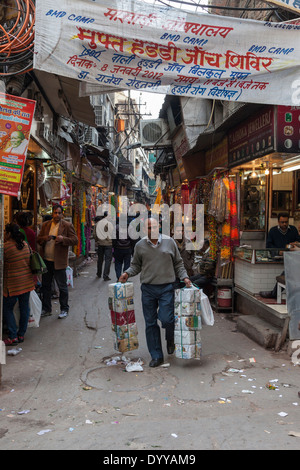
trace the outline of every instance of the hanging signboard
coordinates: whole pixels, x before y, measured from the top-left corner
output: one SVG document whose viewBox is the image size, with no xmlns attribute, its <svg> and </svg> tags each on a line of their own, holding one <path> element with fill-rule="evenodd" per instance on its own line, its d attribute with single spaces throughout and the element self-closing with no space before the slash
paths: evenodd
<svg viewBox="0 0 300 470">
<path fill-rule="evenodd" d="M 0 193 L 13 196 L 18 196 L 23 175 L 27 151 L 30 135 L 30 131 L 35 109 L 35 101 L 2 93 L 0 93 Z"/>
<path fill-rule="evenodd" d="M 36 0 L 36 13 L 34 68 L 106 87 L 137 90 L 201 98 L 270 104 L 297 105 L 297 87 L 300 88 L 299 74 L 300 56 L 299 25 L 290 25 L 187 12 L 163 5 L 159 6 L 135 0 L 75 0 Z"/>
<path fill-rule="evenodd" d="M 277 106 L 277 151 L 284 153 L 300 153 L 300 107 L 293 107 Z"/>
<path fill-rule="evenodd" d="M 228 159 L 229 167 L 236 166 L 245 163 L 273 152 L 275 151 L 275 141 L 274 137 L 275 133 L 275 118 L 274 107 L 268 106 L 244 121 L 228 133 Z"/>
</svg>

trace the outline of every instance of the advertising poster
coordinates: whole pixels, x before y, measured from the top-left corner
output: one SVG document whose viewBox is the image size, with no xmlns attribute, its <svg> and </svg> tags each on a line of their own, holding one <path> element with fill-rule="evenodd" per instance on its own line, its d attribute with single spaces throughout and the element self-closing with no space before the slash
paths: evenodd
<svg viewBox="0 0 300 470">
<path fill-rule="evenodd" d="M 22 180 L 28 145 L 30 137 L 30 131 L 35 109 L 35 101 L 2 93 L 0 93 L 0 193 L 12 196 L 18 196 L 18 194 Z"/>
</svg>

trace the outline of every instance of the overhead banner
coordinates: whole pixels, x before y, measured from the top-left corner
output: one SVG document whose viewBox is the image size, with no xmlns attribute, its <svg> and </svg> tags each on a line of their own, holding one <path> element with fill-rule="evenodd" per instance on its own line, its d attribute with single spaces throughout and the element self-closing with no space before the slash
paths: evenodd
<svg viewBox="0 0 300 470">
<path fill-rule="evenodd" d="M 271 104 L 297 105 L 299 100 L 300 82 L 299 78 L 300 56 L 299 25 L 264 22 L 205 14 L 191 13 L 165 6 L 159 6 L 133 0 L 36 0 L 36 13 L 34 68 L 105 87 L 128 89 L 199 98 Z"/>
<path fill-rule="evenodd" d="M 35 109 L 35 101 L 2 93 L 0 93 L 0 193 L 12 196 L 18 196 L 23 176 L 26 157 L 30 136 L 30 131 Z"/>
</svg>

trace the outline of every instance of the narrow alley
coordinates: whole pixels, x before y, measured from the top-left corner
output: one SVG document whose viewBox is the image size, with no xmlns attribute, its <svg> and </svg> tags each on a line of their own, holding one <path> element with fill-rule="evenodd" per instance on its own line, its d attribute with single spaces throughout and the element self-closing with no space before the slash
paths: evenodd
<svg viewBox="0 0 300 470">
<path fill-rule="evenodd" d="M 108 283 L 96 277 L 96 260 L 81 267 L 79 276 L 74 279 L 74 288 L 70 290 L 70 316 L 58 321 L 57 300 L 53 299 L 53 315 L 40 320 L 40 328 L 29 328 L 20 354 L 7 357 L 7 364 L 2 367 L 2 385 L 0 391 L 0 449 L 15 450 L 100 450 L 161 451 L 166 449 L 191 451 L 204 450 L 279 450 L 300 449 L 299 400 L 298 393 L 300 389 L 299 366 L 294 366 L 285 350 L 278 353 L 264 349 L 236 330 L 236 323 L 225 313 L 215 314 L 215 326 L 203 326 L 201 334 L 202 338 L 203 354 L 201 361 L 178 359 L 165 353 L 165 367 L 149 368 L 149 356 L 146 345 L 140 298 L 140 286 L 138 277 L 134 278 L 136 319 L 138 328 L 139 349 L 125 354 L 125 358 L 133 362 L 143 360 L 143 371 L 126 372 L 122 357 L 114 349 L 107 300 Z M 114 283 L 114 265 L 110 274 Z"/>
</svg>

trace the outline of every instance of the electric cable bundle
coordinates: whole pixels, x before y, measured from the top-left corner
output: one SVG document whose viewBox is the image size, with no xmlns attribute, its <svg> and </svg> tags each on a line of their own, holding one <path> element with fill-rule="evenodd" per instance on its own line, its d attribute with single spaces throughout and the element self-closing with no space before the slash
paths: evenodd
<svg viewBox="0 0 300 470">
<path fill-rule="evenodd" d="M 8 76 L 23 74 L 33 69 L 34 30 L 35 18 L 35 6 L 32 0 L 15 0 L 15 7 L 10 5 L 2 6 L 0 12 L 0 77 L 10 77 Z"/>
</svg>

